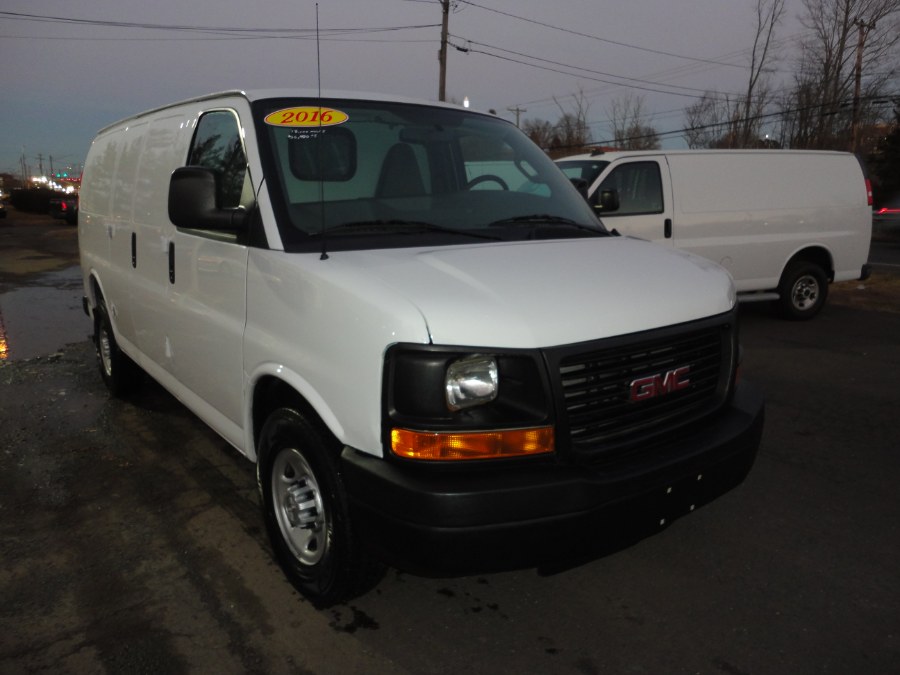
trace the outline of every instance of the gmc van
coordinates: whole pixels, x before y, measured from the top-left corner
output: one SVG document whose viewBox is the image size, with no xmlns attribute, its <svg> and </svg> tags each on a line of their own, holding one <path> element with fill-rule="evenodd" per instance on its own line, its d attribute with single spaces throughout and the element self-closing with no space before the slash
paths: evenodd
<svg viewBox="0 0 900 675">
<path fill-rule="evenodd" d="M 89 150 L 83 177 L 78 231 L 87 311 L 93 319 L 101 375 L 113 394 L 125 394 L 143 369 L 256 465 L 264 518 L 277 560 L 296 587 L 321 606 L 343 600 L 372 586 L 385 562 L 413 572 L 448 575 L 549 564 L 591 552 L 623 533 L 655 530 L 741 483 L 754 461 L 764 420 L 761 394 L 738 377 L 739 354 L 735 291 L 727 272 L 701 258 L 607 232 L 563 173 L 511 123 L 452 106 L 366 95 L 265 91 L 210 95 L 135 116 L 101 130 Z"/>
<path fill-rule="evenodd" d="M 872 192 L 856 156 L 840 152 L 806 151 L 715 150 L 711 151 L 664 151 L 600 152 L 569 157 L 556 161 L 567 176 L 586 185 L 589 199 L 606 226 L 625 234 L 698 254 L 723 266 L 732 274 L 741 301 L 777 301 L 787 319 L 809 319 L 819 313 L 826 299 L 830 282 L 867 278 L 872 222 Z"/>
</svg>

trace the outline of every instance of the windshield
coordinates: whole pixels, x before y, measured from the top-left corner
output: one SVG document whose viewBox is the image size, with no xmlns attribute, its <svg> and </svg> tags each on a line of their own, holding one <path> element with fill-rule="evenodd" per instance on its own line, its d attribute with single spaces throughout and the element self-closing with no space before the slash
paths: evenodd
<svg viewBox="0 0 900 675">
<path fill-rule="evenodd" d="M 596 179 L 608 165 L 609 161 L 597 160 L 560 160 L 556 162 L 559 167 L 568 178 L 582 180 L 586 181 L 588 186 L 592 185 Z"/>
<path fill-rule="evenodd" d="M 587 204 L 549 158 L 512 124 L 493 117 L 461 110 L 419 105 L 347 100 L 278 100 L 256 101 L 254 109 L 267 183 L 286 250 L 315 250 L 326 237 L 329 250 L 468 243 L 481 239 L 501 240 L 602 235 L 606 233 Z"/>
</svg>

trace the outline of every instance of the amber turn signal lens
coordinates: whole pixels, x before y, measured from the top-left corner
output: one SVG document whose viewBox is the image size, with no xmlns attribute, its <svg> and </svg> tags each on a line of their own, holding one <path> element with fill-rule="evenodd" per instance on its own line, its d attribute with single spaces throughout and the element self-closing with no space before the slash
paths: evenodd
<svg viewBox="0 0 900 675">
<path fill-rule="evenodd" d="M 398 456 L 411 459 L 439 461 L 458 460 L 491 459 L 534 455 L 554 452 L 554 436 L 552 426 L 526 429 L 485 432 L 450 433 L 421 432 L 402 429 L 393 429 L 391 435 L 393 453 Z"/>
</svg>

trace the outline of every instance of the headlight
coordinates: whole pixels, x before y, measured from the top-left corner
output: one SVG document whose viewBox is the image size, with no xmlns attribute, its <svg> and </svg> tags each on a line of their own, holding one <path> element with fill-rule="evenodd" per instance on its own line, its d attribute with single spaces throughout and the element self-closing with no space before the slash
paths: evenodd
<svg viewBox="0 0 900 675">
<path fill-rule="evenodd" d="M 542 354 L 537 350 L 500 350 L 400 343 L 391 346 L 386 353 L 383 383 L 383 425 L 382 438 L 385 450 L 398 457 L 428 460 L 498 458 L 554 452 L 554 426 L 550 384 Z"/>
<path fill-rule="evenodd" d="M 474 355 L 469 357 L 461 358 L 449 364 L 446 372 L 444 385 L 446 396 L 446 402 L 449 410 L 456 411 L 491 402 L 497 398 L 499 385 L 498 369 L 496 359 L 492 356 Z"/>
</svg>

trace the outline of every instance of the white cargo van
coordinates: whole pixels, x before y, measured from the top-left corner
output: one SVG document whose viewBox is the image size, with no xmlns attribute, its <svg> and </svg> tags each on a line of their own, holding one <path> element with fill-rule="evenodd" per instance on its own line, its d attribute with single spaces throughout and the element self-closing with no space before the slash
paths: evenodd
<svg viewBox="0 0 900 675">
<path fill-rule="evenodd" d="M 619 538 L 648 533 L 740 483 L 757 453 L 763 418 L 762 397 L 738 377 L 738 331 L 734 288 L 725 270 L 698 258 L 606 232 L 570 182 L 516 127 L 495 117 L 448 106 L 369 96 L 278 91 L 218 94 L 147 112 L 99 131 L 84 168 L 78 231 L 87 310 L 93 318 L 101 374 L 113 393 L 122 394 L 135 383 L 139 366 L 256 464 L 264 516 L 276 557 L 294 584 L 317 603 L 330 604 L 360 592 L 374 581 L 384 561 L 412 571 L 452 574 L 546 564 L 604 550 Z"/>
<path fill-rule="evenodd" d="M 606 226 L 625 234 L 686 250 L 719 263 L 731 273 L 741 300 L 778 300 L 785 317 L 804 320 L 816 315 L 826 300 L 829 282 L 866 278 L 870 272 L 867 264 L 871 235 L 871 189 L 854 154 L 818 151 L 688 150 L 675 151 L 599 152 L 566 158 L 556 161 L 569 178 L 586 182 L 589 199 Z"/>
</svg>

